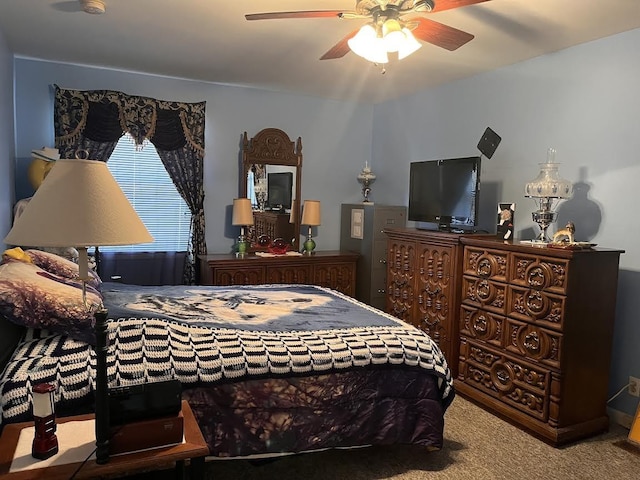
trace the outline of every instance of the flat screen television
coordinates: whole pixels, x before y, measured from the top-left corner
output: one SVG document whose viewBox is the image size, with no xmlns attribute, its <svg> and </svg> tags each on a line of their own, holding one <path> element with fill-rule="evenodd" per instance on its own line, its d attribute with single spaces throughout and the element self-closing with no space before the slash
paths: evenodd
<svg viewBox="0 0 640 480">
<path fill-rule="evenodd" d="M 410 163 L 410 175 L 408 217 L 411 221 L 435 224 L 442 230 L 473 230 L 477 223 L 481 165 L 481 156 L 472 157 L 422 161 Z M 418 228 L 430 228 L 419 225 Z"/>
<path fill-rule="evenodd" d="M 267 174 L 267 207 L 271 209 L 290 209 L 292 202 L 293 176 L 293 172 L 275 172 Z"/>
</svg>

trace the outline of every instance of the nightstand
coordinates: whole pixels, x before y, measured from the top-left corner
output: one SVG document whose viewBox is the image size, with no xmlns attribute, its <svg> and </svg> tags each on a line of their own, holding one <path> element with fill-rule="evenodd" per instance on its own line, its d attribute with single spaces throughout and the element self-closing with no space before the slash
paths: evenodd
<svg viewBox="0 0 640 480">
<path fill-rule="evenodd" d="M 185 460 L 190 460 L 191 478 L 203 478 L 204 457 L 210 453 L 189 404 L 182 400 L 182 412 L 184 419 L 184 443 L 142 451 L 111 456 L 108 463 L 101 465 L 96 464 L 94 457 L 85 463 L 74 478 L 79 479 L 113 477 L 165 469 L 175 465 L 177 478 L 182 478 Z M 43 462 L 43 466 L 9 473 L 14 458 L 21 430 L 34 426 L 32 422 L 5 425 L 0 440 L 0 480 L 13 480 L 43 478 L 50 480 L 65 480 L 70 478 L 78 468 L 82 462 L 75 461 L 68 463 L 49 464 Z M 58 425 L 69 422 L 77 422 L 82 425 L 94 419 L 94 414 L 57 418 Z M 60 452 L 49 460 L 65 458 L 65 439 L 58 434 Z"/>
</svg>

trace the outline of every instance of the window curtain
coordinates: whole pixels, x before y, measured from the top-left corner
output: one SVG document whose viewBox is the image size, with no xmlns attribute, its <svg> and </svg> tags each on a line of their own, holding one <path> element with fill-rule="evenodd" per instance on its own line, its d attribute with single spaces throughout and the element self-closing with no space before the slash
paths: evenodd
<svg viewBox="0 0 640 480">
<path fill-rule="evenodd" d="M 81 91 L 61 88 L 55 85 L 54 117 L 55 145 L 59 150 L 61 158 L 76 158 L 85 155 L 90 159 L 108 161 L 120 137 L 128 132 L 138 145 L 142 145 L 145 138 L 154 145 L 162 162 L 180 194 L 184 199 L 192 214 L 190 243 L 185 261 L 183 279 L 185 284 L 199 283 L 197 256 L 206 254 L 203 173 L 205 112 L 206 102 L 190 103 L 165 101 L 106 90 Z"/>
</svg>

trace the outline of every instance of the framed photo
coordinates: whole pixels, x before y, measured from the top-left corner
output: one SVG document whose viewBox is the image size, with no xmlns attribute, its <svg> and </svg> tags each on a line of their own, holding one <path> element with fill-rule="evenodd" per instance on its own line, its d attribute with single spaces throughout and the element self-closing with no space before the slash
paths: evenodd
<svg viewBox="0 0 640 480">
<path fill-rule="evenodd" d="M 497 238 L 506 241 L 513 241 L 514 231 L 515 203 L 498 203 L 497 208 Z"/>
<path fill-rule="evenodd" d="M 364 233 L 363 223 L 364 221 L 364 209 L 351 209 L 351 238 L 358 239 L 363 239 Z"/>
</svg>

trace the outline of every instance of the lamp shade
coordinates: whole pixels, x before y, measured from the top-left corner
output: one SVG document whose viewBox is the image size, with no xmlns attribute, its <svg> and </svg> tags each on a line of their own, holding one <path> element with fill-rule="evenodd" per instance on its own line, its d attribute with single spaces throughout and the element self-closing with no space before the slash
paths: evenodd
<svg viewBox="0 0 640 480">
<path fill-rule="evenodd" d="M 115 245 L 126 245 L 153 242 L 153 238 L 148 231 L 118 184 L 109 171 L 105 162 L 92 160 L 68 159 L 57 160 L 44 180 L 4 240 L 5 244 L 25 246 L 64 247 L 79 247 Z"/>
<path fill-rule="evenodd" d="M 405 27 L 401 30 L 405 35 L 404 41 L 400 47 L 398 51 L 398 57 L 400 60 L 410 55 L 416 51 L 422 46 L 416 39 L 412 33 L 409 29 Z"/>
<path fill-rule="evenodd" d="M 303 207 L 303 210 L 301 224 L 311 226 L 316 226 L 321 225 L 321 208 L 320 201 L 316 200 L 305 200 Z"/>
<path fill-rule="evenodd" d="M 253 225 L 254 223 L 252 208 L 251 204 L 251 200 L 247 198 L 236 198 L 233 202 L 232 225 L 237 226 L 242 226 Z"/>
</svg>

